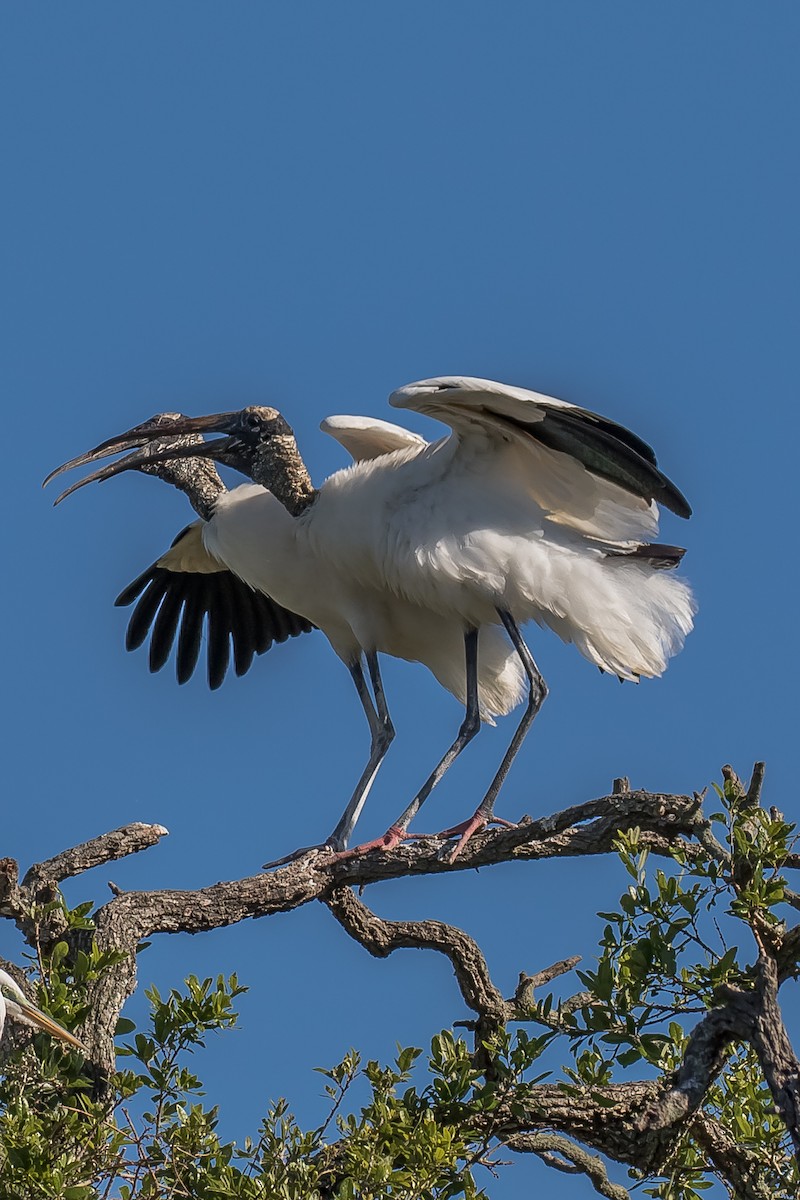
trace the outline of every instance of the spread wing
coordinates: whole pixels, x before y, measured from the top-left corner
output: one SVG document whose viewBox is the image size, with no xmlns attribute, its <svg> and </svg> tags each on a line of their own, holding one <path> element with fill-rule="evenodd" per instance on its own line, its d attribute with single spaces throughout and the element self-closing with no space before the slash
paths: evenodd
<svg viewBox="0 0 800 1200">
<path fill-rule="evenodd" d="M 484 453 L 496 454 L 500 472 L 513 472 L 521 486 L 544 511 L 548 519 L 611 545 L 630 546 L 643 542 L 658 531 L 658 502 L 684 518 L 692 514 L 688 503 L 676 486 L 659 470 L 652 448 L 629 430 L 589 410 L 543 394 L 482 379 L 467 377 L 439 377 L 408 385 L 391 394 L 390 404 L 422 412 L 449 425 L 460 444 L 480 440 Z"/>
<path fill-rule="evenodd" d="M 232 650 L 235 673 L 240 676 L 249 669 L 256 654 L 262 654 L 274 644 L 312 629 L 311 623 L 250 588 L 205 551 L 201 537 L 202 522 L 195 522 L 178 534 L 170 549 L 127 587 L 115 600 L 117 607 L 136 603 L 126 633 L 126 649 L 138 649 L 150 634 L 149 667 L 153 673 L 165 666 L 177 638 L 176 673 L 179 684 L 185 683 L 193 674 L 200 655 L 204 622 L 208 632 L 207 669 L 209 688 L 219 688 L 227 672 Z"/>
<path fill-rule="evenodd" d="M 362 416 L 334 415 L 322 421 L 320 429 L 340 442 L 356 462 L 372 459 L 397 450 L 415 448 L 423 448 L 427 443 L 422 437 L 397 425 L 374 418 Z"/>
</svg>

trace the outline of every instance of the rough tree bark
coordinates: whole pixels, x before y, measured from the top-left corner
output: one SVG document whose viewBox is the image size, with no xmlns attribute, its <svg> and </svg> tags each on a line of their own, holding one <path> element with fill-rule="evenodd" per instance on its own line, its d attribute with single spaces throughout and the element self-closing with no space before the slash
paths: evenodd
<svg viewBox="0 0 800 1200">
<path fill-rule="evenodd" d="M 481 948 L 463 931 L 437 921 L 385 921 L 372 912 L 355 892 L 398 877 L 469 870 L 506 862 L 610 853 L 618 831 L 639 827 L 642 844 L 654 854 L 670 858 L 676 847 L 690 860 L 702 854 L 725 861 L 728 852 L 715 840 L 700 797 L 629 790 L 627 780 L 616 780 L 612 794 L 509 828 L 474 837 L 454 863 L 445 858 L 441 839 L 417 840 L 389 852 L 329 865 L 325 852 L 315 851 L 273 872 L 192 890 L 122 891 L 111 884 L 112 897 L 95 915 L 95 938 L 100 949 L 122 951 L 121 962 L 101 975 L 88 999 L 92 1010 L 80 1034 L 89 1048 L 100 1087 L 114 1067 L 114 1032 L 123 1004 L 136 987 L 137 946 L 155 933 L 204 931 L 297 908 L 314 900 L 325 904 L 344 930 L 375 957 L 386 957 L 399 947 L 433 950 L 449 958 L 464 1001 L 476 1018 L 464 1023 L 475 1031 L 477 1048 L 499 1025 L 524 1018 L 537 988 L 573 968 L 579 959 L 569 958 L 521 978 L 514 997 L 504 998 L 492 981 Z M 748 1042 L 756 1051 L 768 1084 L 800 1158 L 800 1070 L 778 1006 L 778 987 L 800 969 L 800 924 L 790 928 L 753 929 L 758 951 L 750 989 L 721 987 L 717 1005 L 696 1023 L 681 1068 L 670 1078 L 597 1087 L 577 1104 L 557 1083 L 533 1086 L 522 1110 L 518 1102 L 499 1114 L 500 1140 L 513 1150 L 535 1154 L 559 1170 L 583 1173 L 602 1196 L 623 1200 L 628 1191 L 609 1181 L 597 1152 L 646 1173 L 657 1172 L 688 1125 L 713 1164 L 736 1188 L 743 1200 L 767 1200 L 756 1158 L 699 1108 L 723 1066 L 731 1041 Z M 12 920 L 30 943 L 34 937 L 31 909 L 53 899 L 62 880 L 154 845 L 169 832 L 161 826 L 133 823 L 100 836 L 30 867 L 21 881 L 15 861 L 0 858 L 0 915 Z M 35 929 L 40 945 L 53 944 L 66 933 L 57 913 Z M 747 798 L 758 806 L 763 769 L 757 763 Z M 561 1005 L 561 1013 L 585 1006 L 587 995 L 579 992 Z M 789 892 L 788 901 L 798 908 L 798 897 Z"/>
</svg>

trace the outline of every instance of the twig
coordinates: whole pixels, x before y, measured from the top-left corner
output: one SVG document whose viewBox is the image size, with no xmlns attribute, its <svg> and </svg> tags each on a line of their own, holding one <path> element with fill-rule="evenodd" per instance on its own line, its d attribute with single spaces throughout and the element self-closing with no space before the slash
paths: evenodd
<svg viewBox="0 0 800 1200">
<path fill-rule="evenodd" d="M 581 961 L 581 956 L 576 955 L 559 961 L 531 975 L 521 972 L 518 983 L 513 999 L 507 1003 L 511 1005 L 517 1010 L 530 1009 L 534 1003 L 533 993 L 537 988 L 570 971 Z"/>
</svg>

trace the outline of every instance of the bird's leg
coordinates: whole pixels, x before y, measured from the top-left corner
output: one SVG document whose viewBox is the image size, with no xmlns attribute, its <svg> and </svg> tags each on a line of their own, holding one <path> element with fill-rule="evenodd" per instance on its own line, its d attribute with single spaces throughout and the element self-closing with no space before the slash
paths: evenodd
<svg viewBox="0 0 800 1200">
<path fill-rule="evenodd" d="M 366 654 L 368 668 L 375 695 L 375 704 L 372 699 L 364 675 L 360 660 L 354 660 L 348 666 L 369 725 L 371 737 L 370 756 L 351 798 L 333 832 L 323 845 L 304 847 L 280 859 L 264 864 L 264 869 L 285 865 L 314 849 L 331 849 L 337 852 L 345 851 L 353 829 L 358 819 L 380 766 L 395 735 L 395 731 L 388 710 L 379 669 L 377 654 L 372 650 Z"/>
<path fill-rule="evenodd" d="M 450 857 L 450 862 L 458 855 L 473 834 L 491 822 L 507 825 L 514 824 L 493 816 L 494 805 L 501 787 L 529 729 L 548 693 L 547 686 L 522 636 L 519 626 L 509 611 L 498 609 L 498 613 L 521 661 L 528 680 L 529 690 L 527 706 L 506 753 L 494 778 L 484 798 L 470 819 L 443 832 L 444 836 L 459 836 L 459 840 Z"/>
<path fill-rule="evenodd" d="M 395 732 L 388 709 L 379 667 L 378 655 L 374 649 L 365 653 L 368 669 L 377 707 L 377 711 L 381 727 L 388 732 L 390 743 Z"/>
<path fill-rule="evenodd" d="M 370 651 L 365 655 L 375 698 L 376 710 L 369 693 L 360 663 L 350 669 L 370 727 L 371 743 L 369 759 L 351 799 L 334 830 L 327 840 L 327 845 L 338 851 L 345 850 L 381 764 L 395 735 L 394 729 L 387 706 L 376 651 Z"/>
<path fill-rule="evenodd" d="M 341 861 L 362 855 L 374 849 L 391 850 L 408 837 L 408 826 L 432 791 L 461 752 L 477 733 L 481 724 L 478 696 L 478 629 L 469 629 L 464 634 L 466 666 L 466 710 L 464 720 L 455 740 L 417 794 L 398 819 L 389 827 L 384 835 L 336 855 L 333 861 Z"/>
</svg>

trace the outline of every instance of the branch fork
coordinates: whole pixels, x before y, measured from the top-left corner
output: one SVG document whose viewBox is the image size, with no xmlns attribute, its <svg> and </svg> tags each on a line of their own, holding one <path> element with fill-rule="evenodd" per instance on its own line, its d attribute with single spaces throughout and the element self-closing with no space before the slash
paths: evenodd
<svg viewBox="0 0 800 1200">
<path fill-rule="evenodd" d="M 477 1049 L 491 1031 L 510 1021 L 537 1019 L 558 1030 L 558 1012 L 547 1022 L 535 1012 L 534 991 L 574 968 L 579 958 L 567 957 L 530 975 L 522 973 L 513 996 L 506 1000 L 491 978 L 485 958 L 475 941 L 458 928 L 436 921 L 386 921 L 370 910 L 353 890 L 395 878 L 493 866 L 502 862 L 611 853 L 619 831 L 639 827 L 641 844 L 657 855 L 671 858 L 676 848 L 689 859 L 708 851 L 709 826 L 702 812 L 702 797 L 631 790 L 628 779 L 617 779 L 610 794 L 513 827 L 474 836 L 454 863 L 443 859 L 436 838 L 401 845 L 392 851 L 332 864 L 316 851 L 273 871 L 192 890 L 122 891 L 111 883 L 112 897 L 95 913 L 95 939 L 100 949 L 122 951 L 119 963 L 106 970 L 92 988 L 90 1014 L 81 1033 L 101 1078 L 114 1070 L 114 1037 L 118 1014 L 136 985 L 136 953 L 140 942 L 155 933 L 199 932 L 291 910 L 315 900 L 322 902 L 347 932 L 375 957 L 385 957 L 400 948 L 431 949 L 448 958 L 465 1004 L 476 1016 L 465 1024 L 475 1031 Z M 781 981 L 797 973 L 800 962 L 800 925 L 786 931 L 754 932 L 760 950 L 750 990 L 729 987 L 720 996 L 721 1005 L 702 1018 L 691 1037 L 682 1066 L 672 1080 L 626 1083 L 586 1091 L 577 1105 L 561 1086 L 542 1083 L 531 1088 L 528 1104 L 502 1113 L 502 1140 L 515 1149 L 533 1152 L 563 1169 L 583 1172 L 602 1196 L 623 1200 L 628 1192 L 609 1182 L 601 1163 L 569 1139 L 647 1172 L 658 1169 L 687 1123 L 712 1162 L 737 1181 L 742 1200 L 767 1200 L 751 1168 L 750 1152 L 733 1145 L 724 1130 L 699 1108 L 705 1095 L 721 1069 L 731 1040 L 747 1041 L 755 1048 L 800 1160 L 800 1072 L 776 1000 Z M 55 912 L 43 921 L 34 919 L 36 908 L 57 897 L 59 882 L 155 845 L 168 833 L 162 825 L 132 822 L 32 866 L 20 881 L 15 861 L 0 858 L 0 915 L 15 922 L 26 940 L 47 950 L 63 933 Z M 764 771 L 755 769 L 744 802 L 758 805 Z M 562 1002 L 561 1011 L 574 1011 L 591 1000 L 585 991 Z"/>
</svg>

